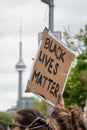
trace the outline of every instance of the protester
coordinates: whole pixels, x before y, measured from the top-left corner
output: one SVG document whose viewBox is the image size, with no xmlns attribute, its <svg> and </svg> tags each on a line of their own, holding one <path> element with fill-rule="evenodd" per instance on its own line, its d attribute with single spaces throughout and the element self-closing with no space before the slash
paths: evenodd
<svg viewBox="0 0 87 130">
<path fill-rule="evenodd" d="M 6 130 L 6 125 L 2 122 L 0 120 L 0 130 Z"/>
<path fill-rule="evenodd" d="M 12 123 L 10 126 L 10 129 L 13 130 L 13 129 L 16 130 L 52 130 L 49 126 L 48 124 L 41 113 L 37 110 L 31 109 L 23 109 L 21 110 L 20 110 L 14 113 Z"/>
<path fill-rule="evenodd" d="M 54 110 L 53 111 L 49 117 L 48 115 L 47 123 L 49 123 L 50 127 L 54 130 L 86 130 L 84 124 L 83 119 L 83 115 L 82 110 L 79 106 L 75 104 L 70 107 L 70 110 L 68 110 L 68 109 L 64 107 L 64 100 L 61 93 L 60 92 L 59 97 L 57 103 Z"/>
<path fill-rule="evenodd" d="M 57 103 L 53 111 L 49 117 L 48 115 L 47 123 L 43 116 L 38 110 L 30 109 L 23 109 L 16 112 L 15 113 L 13 117 L 12 124 L 10 125 L 10 129 L 13 130 L 86 130 L 84 125 L 83 118 L 82 113 L 83 115 L 81 108 L 76 105 L 72 105 L 68 111 L 68 109 L 64 107 L 64 100 L 61 93 L 60 92 L 59 97 Z"/>
</svg>

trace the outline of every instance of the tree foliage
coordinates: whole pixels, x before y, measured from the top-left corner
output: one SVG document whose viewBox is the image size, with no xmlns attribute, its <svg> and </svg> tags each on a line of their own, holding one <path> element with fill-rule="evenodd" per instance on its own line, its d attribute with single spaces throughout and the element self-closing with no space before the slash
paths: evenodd
<svg viewBox="0 0 87 130">
<path fill-rule="evenodd" d="M 85 28 L 81 29 L 80 30 L 79 34 L 75 35 L 72 40 L 72 37 L 68 34 L 69 33 L 65 31 L 64 34 L 65 41 L 67 44 L 67 45 L 69 48 L 74 50 L 77 55 L 76 59 L 77 59 L 76 65 L 72 68 L 69 78 L 66 84 L 65 90 L 63 95 L 65 100 L 65 105 L 67 106 L 73 103 L 77 103 L 79 105 L 83 107 L 85 103 L 85 101 L 87 94 L 87 25 L 85 25 Z M 80 45 L 80 49 L 79 47 Z"/>
<path fill-rule="evenodd" d="M 0 121 L 2 121 L 6 126 L 8 129 L 10 122 L 11 124 L 12 119 L 12 115 L 5 112 L 0 112 Z"/>
</svg>

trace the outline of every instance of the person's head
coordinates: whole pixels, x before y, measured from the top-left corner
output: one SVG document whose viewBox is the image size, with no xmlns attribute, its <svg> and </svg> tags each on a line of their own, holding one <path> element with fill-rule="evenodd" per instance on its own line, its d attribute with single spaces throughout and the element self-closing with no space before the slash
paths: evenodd
<svg viewBox="0 0 87 130">
<path fill-rule="evenodd" d="M 13 116 L 12 124 L 10 126 L 11 130 L 49 130 L 49 127 L 47 123 L 46 122 L 46 121 L 43 116 L 38 110 L 32 109 L 24 109 L 17 111 Z"/>
<path fill-rule="evenodd" d="M 6 130 L 6 125 L 2 122 L 0 120 L 0 130 Z"/>
<path fill-rule="evenodd" d="M 79 107 L 75 105 L 76 106 L 71 107 L 71 108 L 70 112 L 68 109 L 64 108 L 59 108 L 58 110 L 58 108 L 53 111 L 50 116 L 49 116 L 47 121 L 48 121 L 53 130 L 85 130 L 84 124 L 83 121 L 82 112 L 80 108 L 79 110 Z"/>
</svg>

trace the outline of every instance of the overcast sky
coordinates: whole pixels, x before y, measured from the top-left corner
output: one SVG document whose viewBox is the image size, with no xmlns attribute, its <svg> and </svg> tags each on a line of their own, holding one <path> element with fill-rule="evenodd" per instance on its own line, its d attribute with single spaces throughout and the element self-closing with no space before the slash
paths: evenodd
<svg viewBox="0 0 87 130">
<path fill-rule="evenodd" d="M 49 7 L 44 3 L 39 0 L 0 0 L 0 110 L 5 110 L 12 107 L 16 105 L 17 98 L 18 94 L 18 72 L 15 70 L 15 66 L 18 61 L 19 55 L 19 45 L 20 37 L 19 39 L 20 21 L 20 16 L 22 19 L 22 33 L 23 53 L 23 60 L 26 65 L 26 69 L 23 73 L 23 96 L 29 96 L 29 93 L 25 94 L 26 85 L 31 71 L 32 63 L 33 65 L 32 57 L 36 57 L 35 56 L 38 50 L 38 33 L 43 31 L 45 27 L 48 27 L 49 9 Z M 61 31 L 61 33 L 65 30 L 63 29 L 68 27 L 68 24 L 70 27 L 70 33 L 73 35 L 79 32 L 79 29 L 83 27 L 87 22 L 87 1 L 85 0 L 54 0 L 54 31 Z"/>
</svg>

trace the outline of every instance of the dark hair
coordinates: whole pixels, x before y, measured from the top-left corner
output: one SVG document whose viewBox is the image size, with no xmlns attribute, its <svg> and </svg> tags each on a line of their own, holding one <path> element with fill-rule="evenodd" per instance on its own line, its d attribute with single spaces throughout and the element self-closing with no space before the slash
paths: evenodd
<svg viewBox="0 0 87 130">
<path fill-rule="evenodd" d="M 6 125 L 2 122 L 0 120 L 0 130 L 6 130 Z"/>
<path fill-rule="evenodd" d="M 38 110 L 34 109 L 23 109 L 16 112 L 15 120 L 19 122 L 20 125 L 25 126 L 27 126 L 25 127 L 30 129 L 31 130 L 35 130 L 33 129 L 38 130 L 49 130 L 47 129 L 51 130 L 50 129 L 47 123 L 46 122 L 45 118 L 43 117 L 42 112 L 41 114 Z"/>
</svg>

